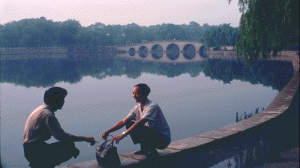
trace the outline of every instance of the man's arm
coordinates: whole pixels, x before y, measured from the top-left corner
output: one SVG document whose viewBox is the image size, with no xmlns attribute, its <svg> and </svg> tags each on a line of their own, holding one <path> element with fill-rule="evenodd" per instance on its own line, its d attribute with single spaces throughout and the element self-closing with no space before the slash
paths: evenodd
<svg viewBox="0 0 300 168">
<path fill-rule="evenodd" d="M 84 141 L 91 143 L 90 144 L 90 145 L 94 145 L 96 141 L 95 140 L 93 137 L 77 136 L 73 135 L 70 139 L 75 142 Z"/>
<path fill-rule="evenodd" d="M 128 129 L 124 132 L 126 134 L 123 134 L 116 136 L 111 139 L 111 142 L 115 140 L 116 142 L 117 143 L 127 135 L 138 126 L 143 125 L 149 120 L 145 118 L 143 118 L 139 120 L 135 123 Z M 128 119 L 127 120 L 128 122 Z"/>
<path fill-rule="evenodd" d="M 95 143 L 95 139 L 93 137 L 77 136 L 66 133 L 61 127 L 58 121 L 55 117 L 50 116 L 47 120 L 48 127 L 53 136 L 58 140 L 70 140 L 75 142 L 81 141 L 85 141 L 91 143 L 91 145 L 94 145 Z"/>
<path fill-rule="evenodd" d="M 115 125 L 103 133 L 101 134 L 101 138 L 105 140 L 107 139 L 107 137 L 110 133 L 120 129 L 126 125 L 126 123 L 130 120 L 127 118 L 125 118 L 123 119 L 115 124 Z"/>
</svg>

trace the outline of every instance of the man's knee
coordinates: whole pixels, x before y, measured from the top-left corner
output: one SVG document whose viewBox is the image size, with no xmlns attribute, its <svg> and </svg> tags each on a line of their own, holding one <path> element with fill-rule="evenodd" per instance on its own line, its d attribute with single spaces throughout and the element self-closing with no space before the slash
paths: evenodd
<svg viewBox="0 0 300 168">
<path fill-rule="evenodd" d="M 75 147 L 75 143 L 72 141 L 59 141 L 61 142 L 52 143 L 54 144 L 49 144 L 48 148 L 49 154 L 52 159 L 54 164 L 57 165 L 58 165 L 64 162 L 69 160 L 70 159 L 74 156 L 75 157 L 79 154 L 79 150 Z"/>
<path fill-rule="evenodd" d="M 165 140 L 161 139 L 160 141 L 157 141 L 156 148 L 162 150 L 166 148 L 167 148 L 168 144 L 169 145 Z"/>
</svg>

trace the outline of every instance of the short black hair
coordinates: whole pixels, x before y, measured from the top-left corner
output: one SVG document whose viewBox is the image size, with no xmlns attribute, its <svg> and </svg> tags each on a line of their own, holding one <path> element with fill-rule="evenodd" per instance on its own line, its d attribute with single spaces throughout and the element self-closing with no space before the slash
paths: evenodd
<svg viewBox="0 0 300 168">
<path fill-rule="evenodd" d="M 151 91 L 149 86 L 143 83 L 141 83 L 134 86 L 135 87 L 139 87 L 139 93 L 142 95 L 147 97 L 149 95 L 150 91 Z"/>
<path fill-rule="evenodd" d="M 44 98 L 44 103 L 48 105 L 52 105 L 56 101 L 59 99 L 61 99 L 65 98 L 67 94 L 67 90 L 63 88 L 59 87 L 53 87 L 49 88 L 49 89 L 45 91 Z"/>
</svg>

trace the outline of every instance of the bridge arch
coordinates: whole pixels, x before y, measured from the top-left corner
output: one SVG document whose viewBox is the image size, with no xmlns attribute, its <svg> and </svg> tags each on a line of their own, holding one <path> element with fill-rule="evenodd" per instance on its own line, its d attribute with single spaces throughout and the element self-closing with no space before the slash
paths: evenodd
<svg viewBox="0 0 300 168">
<path fill-rule="evenodd" d="M 195 46 L 191 44 L 188 44 L 184 46 L 183 49 L 183 54 L 185 58 L 190 60 L 195 58 L 196 54 L 196 50 Z"/>
<path fill-rule="evenodd" d="M 133 48 L 130 48 L 129 51 L 129 55 L 131 56 L 135 56 L 136 52 L 137 51 Z"/>
<path fill-rule="evenodd" d="M 177 44 L 171 43 L 173 44 L 168 45 L 166 49 L 166 52 L 167 56 L 169 59 L 174 61 L 175 60 L 179 57 L 180 51 L 180 50 Z"/>
<path fill-rule="evenodd" d="M 158 59 L 162 58 L 163 54 L 163 47 L 161 45 L 157 44 L 156 44 L 152 47 L 151 51 L 151 54 L 154 59 Z"/>
<path fill-rule="evenodd" d="M 139 56 L 142 58 L 146 58 L 148 55 L 148 48 L 145 46 L 141 46 L 139 49 Z"/>
<path fill-rule="evenodd" d="M 156 41 L 138 44 L 134 44 L 121 46 L 117 46 L 116 49 L 120 51 L 117 56 L 121 57 L 125 57 L 142 60 L 158 62 L 186 62 L 201 61 L 208 57 L 206 53 L 206 49 L 204 48 L 204 44 L 196 41 L 176 40 L 171 40 L 167 41 Z"/>
<path fill-rule="evenodd" d="M 200 57 L 205 58 L 209 57 L 208 56 L 206 53 L 207 50 L 206 49 L 204 45 L 199 48 L 199 53 Z"/>
</svg>

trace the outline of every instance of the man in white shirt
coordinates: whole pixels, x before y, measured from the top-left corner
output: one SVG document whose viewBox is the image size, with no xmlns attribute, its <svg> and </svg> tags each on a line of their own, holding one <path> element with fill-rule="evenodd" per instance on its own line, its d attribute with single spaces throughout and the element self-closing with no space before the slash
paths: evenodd
<svg viewBox="0 0 300 168">
<path fill-rule="evenodd" d="M 127 116 L 102 134 L 101 137 L 106 140 L 109 133 L 113 132 L 120 129 L 126 125 L 126 130 L 120 135 L 114 137 L 110 140 L 112 141 L 116 140 L 116 144 L 127 135 L 129 134 L 133 140 L 134 144 L 140 143 L 141 147 L 140 151 L 135 152 L 135 154 L 140 155 L 145 155 L 149 158 L 153 158 L 158 157 L 158 153 L 156 149 L 165 149 L 169 145 L 171 140 L 170 129 L 164 116 L 161 109 L 157 103 L 151 101 L 147 98 L 150 92 L 150 88 L 145 84 L 141 84 L 135 85 L 133 89 L 133 97 L 138 104 L 138 105 L 133 108 Z M 131 121 L 135 120 L 136 122 Z"/>
<path fill-rule="evenodd" d="M 94 145 L 95 141 L 93 137 L 76 136 L 71 134 L 66 133 L 61 127 L 56 117 L 55 116 L 54 112 L 63 107 L 65 96 L 66 98 L 67 92 L 65 89 L 58 87 L 52 87 L 47 90 L 44 95 L 44 104 L 35 109 L 30 115 L 27 120 L 25 126 L 23 138 L 23 145 L 25 158 L 29 161 L 30 167 L 35 168 L 53 168 L 58 165 L 72 158 L 72 157 L 76 158 L 79 154 L 79 150 L 75 146 L 74 141 L 84 141 L 88 142 L 92 145 Z M 44 141 L 51 139 L 51 136 L 54 136 L 59 142 L 48 144 Z"/>
</svg>

